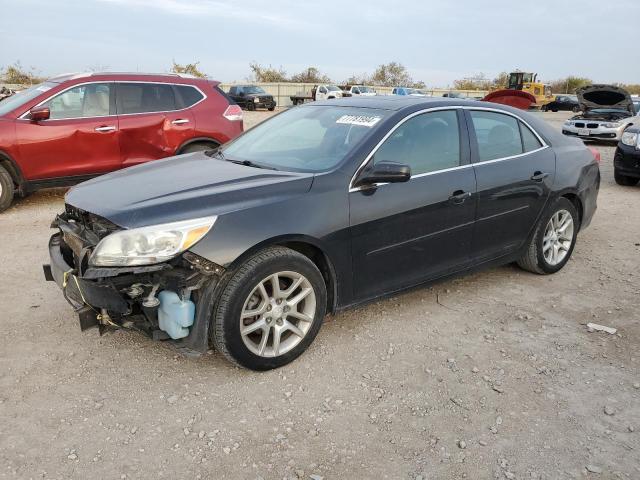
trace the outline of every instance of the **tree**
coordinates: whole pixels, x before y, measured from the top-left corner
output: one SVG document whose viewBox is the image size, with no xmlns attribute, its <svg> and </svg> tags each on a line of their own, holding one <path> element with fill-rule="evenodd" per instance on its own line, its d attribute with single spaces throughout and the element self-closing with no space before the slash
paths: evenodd
<svg viewBox="0 0 640 480">
<path fill-rule="evenodd" d="M 171 72 L 179 74 L 186 74 L 194 76 L 200 78 L 206 78 L 206 74 L 205 74 L 198 69 L 198 66 L 200 62 L 196 62 L 183 65 L 176 63 L 174 59 L 172 64 Z"/>
<path fill-rule="evenodd" d="M 591 79 L 583 77 L 573 76 L 568 76 L 568 77 L 556 80 L 551 83 L 551 89 L 553 93 L 558 93 L 571 94 L 575 93 L 578 88 L 589 85 L 593 83 Z"/>
<path fill-rule="evenodd" d="M 331 83 L 331 79 L 327 75 L 323 74 L 315 67 L 309 67 L 303 71 L 303 72 L 293 75 L 290 79 L 291 82 L 300 83 L 313 83 L 322 84 Z"/>
<path fill-rule="evenodd" d="M 278 83 L 287 82 L 287 74 L 285 70 L 281 67 L 277 69 L 271 66 L 265 67 L 255 62 L 249 64 L 253 74 L 252 81 L 268 83 Z"/>
<path fill-rule="evenodd" d="M 460 90 L 488 90 L 492 89 L 493 82 L 486 77 L 482 72 L 473 76 L 458 80 L 454 80 L 454 85 L 455 89 Z"/>
<path fill-rule="evenodd" d="M 413 80 L 403 65 L 397 62 L 389 62 L 391 63 L 379 65 L 370 78 L 370 82 L 375 85 L 391 87 L 392 86 L 405 86 L 413 84 Z"/>
<path fill-rule="evenodd" d="M 16 61 L 13 65 L 7 66 L 2 72 L 1 76 L 6 84 L 30 85 L 41 82 L 43 79 L 36 75 L 33 68 L 27 69 L 21 65 L 20 61 Z"/>
<path fill-rule="evenodd" d="M 628 91 L 630 95 L 640 95 L 640 84 L 622 84 L 621 87 Z"/>
<path fill-rule="evenodd" d="M 493 88 L 498 89 L 506 89 L 508 86 L 509 77 L 509 73 L 505 72 L 502 72 L 497 75 L 493 81 Z"/>
</svg>

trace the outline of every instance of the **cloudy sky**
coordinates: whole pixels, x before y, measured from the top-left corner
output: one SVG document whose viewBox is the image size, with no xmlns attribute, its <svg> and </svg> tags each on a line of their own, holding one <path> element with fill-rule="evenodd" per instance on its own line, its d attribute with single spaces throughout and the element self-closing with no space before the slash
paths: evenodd
<svg viewBox="0 0 640 480">
<path fill-rule="evenodd" d="M 406 0 L 402 2 L 371 0 L 301 2 L 294 0 L 89 0 L 0 0 L 0 67 L 17 61 L 45 75 L 99 68 L 111 70 L 164 72 L 170 68 L 172 59 L 180 63 L 199 61 L 203 71 L 219 81 L 244 80 L 250 73 L 248 65 L 251 61 L 281 67 L 293 74 L 314 65 L 338 82 L 354 74 L 372 72 L 381 62 L 398 61 L 407 67 L 414 79 L 425 81 L 428 86 L 446 86 L 456 79 L 482 73 L 488 76 L 516 69 L 538 72 L 543 80 L 551 80 L 571 74 L 587 76 L 598 82 L 640 83 L 640 66 L 636 52 L 640 22 L 640 0 L 537 0 L 531 3 L 500 0 Z"/>
</svg>

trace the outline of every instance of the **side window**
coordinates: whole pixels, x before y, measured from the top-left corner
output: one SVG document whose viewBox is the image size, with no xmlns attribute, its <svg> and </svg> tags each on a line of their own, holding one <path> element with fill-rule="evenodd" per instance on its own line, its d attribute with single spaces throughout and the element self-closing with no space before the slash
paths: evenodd
<svg viewBox="0 0 640 480">
<path fill-rule="evenodd" d="M 541 142 L 527 126 L 519 121 L 522 138 L 523 147 L 525 152 L 530 152 L 538 149 L 542 147 Z"/>
<path fill-rule="evenodd" d="M 175 86 L 182 101 L 180 106 L 183 108 L 187 108 L 192 106 L 204 98 L 202 93 L 194 87 L 182 85 L 180 86 Z"/>
<path fill-rule="evenodd" d="M 393 133 L 382 145 L 374 155 L 374 163 L 385 161 L 392 161 L 406 164 L 410 166 L 412 175 L 417 175 L 434 171 L 460 166 L 460 137 L 456 110 L 447 110 L 422 114 L 410 119 L 397 128 Z"/>
<path fill-rule="evenodd" d="M 127 114 L 157 112 L 176 110 L 176 105 L 175 96 L 171 85 L 163 84 L 141 83 L 119 83 L 117 96 L 118 110 L 118 114 Z"/>
<path fill-rule="evenodd" d="M 64 119 L 108 116 L 110 114 L 111 94 L 111 88 L 109 83 L 98 83 L 76 86 L 54 97 L 42 105 L 50 108 L 50 119 Z"/>
<path fill-rule="evenodd" d="M 518 155 L 523 153 L 522 143 L 517 119 L 508 115 L 493 112 L 472 110 L 470 113 L 477 139 L 480 161 L 486 161 Z"/>
<path fill-rule="evenodd" d="M 231 87 L 229 91 L 229 95 L 235 95 L 237 94 L 236 87 Z"/>
</svg>

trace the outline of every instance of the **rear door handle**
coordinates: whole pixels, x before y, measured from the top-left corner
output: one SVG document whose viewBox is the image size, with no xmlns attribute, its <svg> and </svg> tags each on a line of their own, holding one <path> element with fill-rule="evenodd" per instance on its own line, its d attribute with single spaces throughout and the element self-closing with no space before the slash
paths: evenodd
<svg viewBox="0 0 640 480">
<path fill-rule="evenodd" d="M 549 173 L 545 172 L 536 171 L 532 177 L 529 178 L 533 181 L 540 182 L 546 178 L 550 175 Z"/>
<path fill-rule="evenodd" d="M 471 197 L 471 192 L 465 192 L 461 190 L 458 190 L 453 192 L 453 194 L 449 197 L 449 201 L 452 203 L 457 204 L 463 204 L 466 199 Z"/>
<path fill-rule="evenodd" d="M 101 127 L 96 127 L 95 130 L 97 132 L 102 132 L 100 133 L 115 131 L 117 127 L 113 126 L 99 126 Z"/>
<path fill-rule="evenodd" d="M 170 122 L 174 125 L 179 125 L 189 123 L 189 120 L 187 119 L 177 119 Z"/>
</svg>

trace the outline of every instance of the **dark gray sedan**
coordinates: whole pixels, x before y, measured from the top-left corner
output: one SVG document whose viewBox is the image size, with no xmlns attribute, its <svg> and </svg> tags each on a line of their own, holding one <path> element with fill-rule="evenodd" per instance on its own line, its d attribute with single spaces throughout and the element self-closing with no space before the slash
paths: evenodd
<svg viewBox="0 0 640 480">
<path fill-rule="evenodd" d="M 81 328 L 132 328 L 191 352 L 204 352 L 212 345 L 232 361 L 251 369 L 264 370 L 282 366 L 299 356 L 313 341 L 326 314 L 409 288 L 483 267 L 514 262 L 536 274 L 554 274 L 569 261 L 579 232 L 589 225 L 595 211 L 600 178 L 597 155 L 578 140 L 561 135 L 535 116 L 505 106 L 457 99 L 432 99 L 388 96 L 319 102 L 282 112 L 217 150 L 171 158 L 109 174 L 74 187 L 66 196 L 66 209 L 54 221 L 55 232 L 49 243 L 51 264 L 45 266 L 45 277 L 56 281 L 79 316 Z"/>
</svg>

